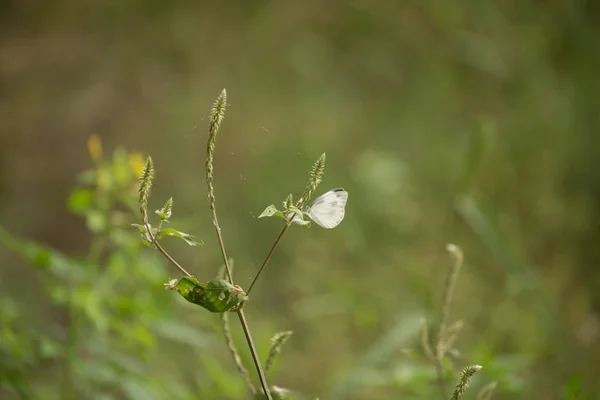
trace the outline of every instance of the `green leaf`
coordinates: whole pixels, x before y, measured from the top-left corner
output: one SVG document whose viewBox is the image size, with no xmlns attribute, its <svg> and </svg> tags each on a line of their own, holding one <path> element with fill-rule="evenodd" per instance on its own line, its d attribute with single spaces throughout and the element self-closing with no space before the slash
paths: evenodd
<svg viewBox="0 0 600 400">
<path fill-rule="evenodd" d="M 311 221 L 310 217 L 308 213 L 299 209 L 295 207 L 293 207 L 291 211 L 294 213 L 290 223 L 294 223 L 303 226 L 310 227 L 311 225 Z"/>
<path fill-rule="evenodd" d="M 95 194 L 92 190 L 86 189 L 79 189 L 72 192 L 68 200 L 68 209 L 72 212 L 80 215 L 85 213 L 92 205 L 94 200 Z"/>
<path fill-rule="evenodd" d="M 277 209 L 274 205 L 269 205 L 261 214 L 258 218 L 269 217 L 275 216 L 283 219 L 286 220 L 286 219 L 283 213 Z"/>
<path fill-rule="evenodd" d="M 147 226 L 146 225 L 138 224 L 131 224 L 131 226 L 137 227 L 141 234 L 141 237 L 143 244 L 149 247 L 152 247 L 153 245 L 152 237 L 156 237 L 155 236 L 157 232 L 157 228 L 152 228 L 151 226 L 152 236 L 149 235 Z"/>
<path fill-rule="evenodd" d="M 202 283 L 193 277 L 185 277 L 178 280 L 172 280 L 164 286 L 170 290 L 175 290 L 181 294 L 187 301 L 200 306 L 214 313 L 223 313 L 229 311 L 235 311 L 242 307 L 244 302 L 248 299 L 244 291 L 237 285 L 233 285 L 222 279 L 212 280 L 207 283 Z"/>
<path fill-rule="evenodd" d="M 172 228 L 164 228 L 166 229 L 162 229 L 159 233 L 159 237 L 166 236 L 171 236 L 179 238 L 185 241 L 189 246 L 203 245 L 203 241 L 197 241 L 193 240 L 193 236 L 183 232 L 178 231 Z"/>
<path fill-rule="evenodd" d="M 131 224 L 131 226 L 137 227 L 139 229 L 140 233 L 147 233 L 148 231 L 146 226 L 141 224 Z"/>
</svg>

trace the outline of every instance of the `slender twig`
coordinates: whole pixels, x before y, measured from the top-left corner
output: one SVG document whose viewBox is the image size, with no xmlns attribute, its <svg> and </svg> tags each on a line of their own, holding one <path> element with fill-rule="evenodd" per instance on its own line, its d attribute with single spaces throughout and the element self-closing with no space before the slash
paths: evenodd
<svg viewBox="0 0 600 400">
<path fill-rule="evenodd" d="M 435 368 L 436 366 L 437 380 L 438 387 L 439 389 L 443 400 L 447 399 L 446 398 L 446 395 L 447 389 L 444 377 L 443 370 L 443 366 L 441 360 L 434 360 Z"/>
<path fill-rule="evenodd" d="M 455 257 L 455 261 L 447 277 L 444 290 L 442 312 L 440 320 L 440 324 L 438 334 L 438 341 L 436 349 L 436 354 L 438 359 L 444 358 L 446 351 L 448 332 L 448 324 L 450 308 L 455 285 L 459 271 L 463 262 L 463 254 L 459 247 L 453 244 L 448 244 L 446 247 L 449 252 Z"/>
<path fill-rule="evenodd" d="M 189 277 L 193 276 L 188 272 L 168 254 L 164 248 L 156 241 L 153 241 L 156 247 L 163 255 L 166 258 L 178 269 L 185 275 Z"/>
<path fill-rule="evenodd" d="M 274 243 L 269 251 L 257 273 L 253 279 L 247 291 L 245 292 L 249 295 L 257 280 L 260 275 L 271 258 L 274 252 L 283 236 L 290 225 L 286 223 L 276 239 Z"/>
<path fill-rule="evenodd" d="M 259 357 L 252 340 L 251 333 L 242 310 L 238 310 L 237 313 L 239 317 L 251 354 L 258 373 L 262 388 L 265 393 L 268 400 L 273 400 L 269 390 L 265 375 L 260 364 Z M 161 247 L 157 246 L 165 258 L 181 271 L 187 276 L 192 276 L 184 269 Z M 159 245 L 156 242 L 155 245 Z"/>
<path fill-rule="evenodd" d="M 207 156 L 205 164 L 206 172 L 206 179 L 208 190 L 209 205 L 212 213 L 212 219 L 228 278 L 231 284 L 233 284 L 233 279 L 221 232 L 221 229 L 218 221 L 215 204 L 216 200 L 214 192 L 214 157 L 216 136 L 225 114 L 227 96 L 224 88 L 214 103 L 211 113 L 209 128 L 209 135 L 207 143 Z M 250 330 L 241 308 L 237 313 L 258 374 L 261 385 L 267 399 L 272 400 L 272 398 L 266 378 L 261 366 L 259 357 L 254 346 Z"/>
<path fill-rule="evenodd" d="M 421 344 L 426 357 L 430 360 L 435 367 L 436 368 L 437 382 L 442 398 L 444 400 L 446 399 L 446 387 L 443 375 L 443 367 L 440 359 L 438 359 L 431 349 L 429 336 L 427 324 L 425 319 L 422 319 L 421 324 L 420 330 L 420 334 Z"/>
<path fill-rule="evenodd" d="M 222 327 L 227 346 L 239 372 L 242 376 L 252 394 L 256 394 L 257 391 L 249 375 L 248 371 L 245 367 L 240 356 L 240 354 L 235 343 L 230 329 L 229 318 L 229 313 L 222 313 L 221 315 Z M 218 275 L 218 279 L 225 279 L 226 272 L 224 266 Z M 230 260 L 230 267 L 233 275 L 233 260 Z"/>
<path fill-rule="evenodd" d="M 435 357 L 431 358 L 436 368 L 437 378 L 438 385 L 443 399 L 446 399 L 446 382 L 444 377 L 443 360 L 446 354 L 449 343 L 448 338 L 448 326 L 450 307 L 454 289 L 458 274 L 463 262 L 463 255 L 461 249 L 457 246 L 453 244 L 447 244 L 446 249 L 455 257 L 455 262 L 452 267 L 447 276 L 443 296 L 443 302 L 439 327 L 437 335 L 437 342 L 435 352 Z"/>
<path fill-rule="evenodd" d="M 299 209 L 308 203 L 312 197 L 313 193 L 321 182 L 324 173 L 326 156 L 324 152 L 316 161 L 311 169 L 310 176 L 303 193 L 299 200 L 297 201 L 296 206 Z M 294 218 L 294 213 L 290 213 L 286 215 L 287 224 L 282 229 L 268 253 L 257 273 L 253 279 L 246 293 L 249 295 L 257 280 L 272 256 L 281 239 L 292 222 Z M 285 201 L 291 203 L 291 194 Z"/>
<path fill-rule="evenodd" d="M 215 205 L 216 201 L 214 193 L 214 157 L 216 136 L 225 113 L 227 97 L 225 88 L 223 89 L 214 104 L 211 113 L 209 128 L 209 135 L 207 143 L 207 155 L 205 164 L 206 170 L 206 179 L 207 183 L 209 204 L 212 214 L 212 220 L 216 233 L 219 245 L 224 262 L 229 282 L 233 285 L 233 279 L 223 240 L 220 226 L 218 220 Z"/>
<path fill-rule="evenodd" d="M 251 380 L 251 379 L 247 370 L 243 364 L 241 358 L 233 340 L 230 328 L 229 321 L 228 313 L 221 313 L 221 319 L 223 327 L 223 333 L 226 340 L 227 346 L 233 358 L 237 368 L 239 372 L 243 377 L 246 383 L 252 394 L 256 394 L 257 391 Z"/>
<path fill-rule="evenodd" d="M 259 376 L 262 388 L 265 395 L 268 400 L 273 400 L 270 392 L 266 377 L 261 366 L 259 357 L 253 342 L 250 330 L 244 315 L 243 310 L 238 310 L 237 313 L 245 336 L 251 353 L 252 358 Z"/>
</svg>

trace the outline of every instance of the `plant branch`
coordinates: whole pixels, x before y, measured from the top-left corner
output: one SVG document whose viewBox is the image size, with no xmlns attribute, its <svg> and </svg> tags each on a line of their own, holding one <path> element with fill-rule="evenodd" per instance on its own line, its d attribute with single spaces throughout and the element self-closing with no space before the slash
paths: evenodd
<svg viewBox="0 0 600 400">
<path fill-rule="evenodd" d="M 223 333 L 225 337 L 228 348 L 233 358 L 239 373 L 241 374 L 245 381 L 252 394 L 256 394 L 257 391 L 250 378 L 249 374 L 247 370 L 243 364 L 239 354 L 234 343 L 230 328 L 229 322 L 228 313 L 222 313 L 221 317 L 223 328 Z"/>
<path fill-rule="evenodd" d="M 226 106 L 226 90 L 223 89 L 215 102 L 211 111 L 209 130 L 209 135 L 207 143 L 207 155 L 205 164 L 206 172 L 206 179 L 208 190 L 209 205 L 212 213 L 212 220 L 215 230 L 229 281 L 233 286 L 233 279 L 221 232 L 221 229 L 218 221 L 215 204 L 216 200 L 214 192 L 214 157 L 216 136 L 224 117 Z M 249 328 L 242 310 L 240 308 L 237 313 L 258 374 L 261 385 L 267 399 L 272 400 L 268 384 L 261 366 L 259 357 L 254 346 Z"/>
<path fill-rule="evenodd" d="M 208 195 L 209 203 L 212 214 L 212 221 L 215 229 L 221 252 L 229 281 L 233 286 L 233 279 L 223 240 L 220 226 L 218 221 L 215 204 L 216 200 L 214 192 L 214 158 L 216 137 L 220 126 L 223 120 L 226 108 L 227 95 L 225 89 L 223 89 L 216 100 L 211 111 L 209 130 L 209 135 L 207 143 L 207 155 L 205 164 L 206 172 L 206 179 L 208 190 Z"/>
<path fill-rule="evenodd" d="M 238 310 L 237 312 L 246 338 L 251 354 L 258 373 L 262 388 L 265 393 L 268 400 L 273 400 L 268 389 L 268 384 L 266 380 L 265 375 L 260 364 L 259 357 L 255 348 L 253 342 L 249 328 L 242 310 Z M 164 257 L 187 276 L 193 276 L 181 267 L 157 242 L 155 244 Z M 239 370 L 241 365 L 241 368 L 245 370 L 240 360 L 238 361 L 239 355 L 236 359 L 237 352 L 232 352 L 233 355 Z M 249 380 L 248 381 L 250 390 L 256 393 L 256 390 Z M 231 335 L 227 336 L 227 332 L 224 333 L 227 339 L 228 348 L 231 350 L 229 340 Z M 247 376 L 247 372 L 245 374 L 240 370 L 245 377 Z M 233 344 L 232 340 L 230 344 Z"/>
<path fill-rule="evenodd" d="M 311 170 L 309 180 L 301 197 L 296 204 L 297 209 L 309 202 L 314 192 L 322 180 L 324 172 L 326 156 L 324 152 L 315 162 Z M 253 279 L 246 293 L 249 295 L 257 280 L 269 261 L 273 254 L 281 239 L 294 219 L 294 213 L 290 213 L 286 215 L 286 220 L 289 221 L 282 229 L 268 253 L 257 273 Z M 292 198 L 290 194 L 284 203 L 288 208 L 292 202 Z"/>
<path fill-rule="evenodd" d="M 286 223 L 276 239 L 263 262 L 257 273 L 253 279 L 246 293 L 249 295 L 257 280 L 260 275 L 271 258 L 274 252 L 283 236 L 290 225 Z"/>
<path fill-rule="evenodd" d="M 168 254 L 164 248 L 156 241 L 152 240 L 157 249 L 162 253 L 165 258 L 169 261 L 186 276 L 191 277 L 192 275 L 188 272 Z"/>
<path fill-rule="evenodd" d="M 251 335 L 251 333 L 244 315 L 243 310 L 239 309 L 237 312 L 240 322 L 250 350 L 251 354 L 253 360 L 260 379 L 261 385 L 267 399 L 269 400 L 273 400 L 270 392 L 266 377 L 261 366 L 259 357 L 253 342 Z"/>
</svg>

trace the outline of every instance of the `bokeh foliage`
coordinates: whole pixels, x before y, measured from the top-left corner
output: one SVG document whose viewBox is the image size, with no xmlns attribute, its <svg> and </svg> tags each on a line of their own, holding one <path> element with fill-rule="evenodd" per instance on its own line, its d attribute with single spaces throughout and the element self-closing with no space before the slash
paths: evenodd
<svg viewBox="0 0 600 400">
<path fill-rule="evenodd" d="M 207 207 L 203 171 L 207 116 L 216 92 L 227 86 L 230 106 L 220 134 L 215 166 L 222 229 L 241 287 L 247 286 L 278 231 L 273 221 L 255 219 L 267 204 L 279 204 L 290 191 L 300 196 L 308 165 L 325 151 L 329 166 L 320 190 L 343 186 L 350 194 L 344 222 L 334 231 L 294 229 L 286 236 L 246 308 L 261 355 L 266 355 L 273 332 L 290 329 L 294 332 L 271 372 L 273 383 L 321 398 L 428 398 L 439 395 L 433 383 L 435 369 L 417 354 L 420 317 L 439 318 L 444 280 L 452 262 L 443 248 L 449 242 L 460 244 L 467 259 L 456 284 L 451 319 L 465 322 L 455 347 L 462 352 L 458 366 L 474 363 L 484 366 L 473 381 L 473 392 L 493 380 L 499 382 L 493 398 L 572 398 L 574 392 L 599 390 L 600 354 L 598 217 L 600 209 L 599 118 L 600 13 L 595 2 L 572 1 L 500 3 L 444 2 L 192 2 L 129 1 L 87 2 L 59 0 L 36 7 L 28 2 L 4 2 L 0 7 L 0 148 L 1 260 L 0 279 L 0 398 L 60 398 L 62 362 L 70 354 L 82 398 L 243 398 L 247 395 L 220 336 L 218 317 L 196 311 L 161 286 L 176 273 L 143 245 L 129 224 L 137 221 L 134 181 L 144 163 L 140 148 L 159 164 L 152 211 L 172 195 L 176 200 L 176 226 L 206 242 L 201 249 L 174 242 L 171 247 L 190 271 L 206 280 L 214 278 L 221 262 Z M 103 157 L 84 151 L 92 133 L 102 138 Z M 73 321 L 81 325 L 74 350 L 68 348 Z"/>
</svg>

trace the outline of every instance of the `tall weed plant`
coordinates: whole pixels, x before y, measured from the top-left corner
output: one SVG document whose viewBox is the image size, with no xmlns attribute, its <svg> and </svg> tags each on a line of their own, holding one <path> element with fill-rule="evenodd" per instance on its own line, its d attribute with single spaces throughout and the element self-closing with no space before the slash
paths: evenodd
<svg viewBox="0 0 600 400">
<path fill-rule="evenodd" d="M 222 259 L 222 268 L 214 270 L 214 276 L 198 276 L 179 262 L 168 249 L 170 239 L 178 239 L 193 247 L 200 247 L 203 243 L 191 234 L 175 229 L 172 220 L 178 203 L 170 197 L 154 212 L 149 205 L 152 186 L 161 182 L 154 178 L 160 170 L 151 157 L 119 148 L 108 158 L 97 135 L 88 140 L 88 150 L 94 167 L 80 174 L 80 184 L 68 199 L 68 209 L 85 220 L 92 239 L 86 256 L 80 257 L 66 255 L 44 244 L 17 237 L 6 228 L 0 228 L 0 241 L 7 250 L 27 261 L 37 272 L 35 279 L 25 270 L 13 292 L 5 294 L 0 305 L 0 391 L 3 399 L 224 399 L 228 398 L 285 399 L 316 398 L 300 393 L 297 389 L 277 386 L 271 374 L 278 356 L 286 346 L 294 346 L 293 332 L 284 327 L 273 335 L 265 355 L 258 352 L 245 310 L 254 306 L 251 295 L 260 290 L 269 291 L 259 280 L 286 232 L 292 227 L 313 227 L 309 205 L 324 177 L 326 158 L 322 153 L 310 170 L 307 185 L 290 187 L 301 195 L 288 194 L 279 207 L 268 205 L 259 218 L 280 218 L 281 228 L 247 288 L 235 282 L 233 257 L 226 250 L 226 234 L 219 225 L 215 163 L 218 135 L 223 125 L 227 106 L 227 94 L 223 89 L 210 112 L 205 165 L 208 206 Z M 499 372 L 497 359 L 471 360 L 458 350 L 457 339 L 464 326 L 463 321 L 452 316 L 451 307 L 455 284 L 465 261 L 459 246 L 451 244 L 446 247 L 453 258 L 441 296 L 442 304 L 438 314 L 419 319 L 402 318 L 395 327 L 374 341 L 358 364 L 350 367 L 321 399 L 380 398 L 449 399 L 474 398 L 485 400 L 501 395 L 508 382 L 518 382 L 516 371 Z M 238 350 L 241 344 L 232 333 L 230 316 L 235 316 L 242 330 L 250 361 Z M 22 290 L 34 290 L 38 302 L 26 303 L 14 294 Z M 228 351 L 235 368 L 229 367 L 218 348 Z M 62 315 L 62 321 L 50 321 L 46 315 L 58 313 Z M 563 396 L 567 398 L 578 390 L 574 382 Z M 476 378 L 481 368 L 491 370 L 482 380 Z M 186 349 L 184 358 L 174 356 L 182 349 Z M 475 391 L 466 391 L 473 378 Z M 281 367 L 294 369 L 293 364 Z M 40 374 L 50 368 L 52 373 Z"/>
</svg>

